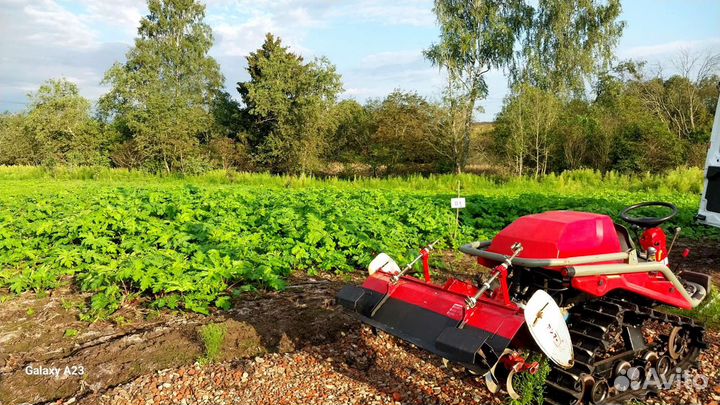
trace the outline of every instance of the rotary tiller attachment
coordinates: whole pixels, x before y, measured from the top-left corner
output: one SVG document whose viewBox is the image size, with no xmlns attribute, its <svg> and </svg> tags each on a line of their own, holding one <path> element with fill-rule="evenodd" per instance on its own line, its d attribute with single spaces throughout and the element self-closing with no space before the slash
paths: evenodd
<svg viewBox="0 0 720 405">
<path fill-rule="evenodd" d="M 504 283 L 508 264 L 504 263 L 494 270 L 491 279 L 479 288 L 469 283 L 453 279 L 441 286 L 430 283 L 426 258 L 433 245 L 421 250 L 420 256 L 403 270 L 385 254 L 380 254 L 369 268 L 370 275 L 361 286 L 346 286 L 337 295 L 338 303 L 358 314 L 363 322 L 478 373 L 486 373 L 502 356 L 525 322 L 522 310 L 508 300 L 500 289 L 492 290 Z M 425 281 L 404 275 L 414 262 L 422 258 L 426 268 Z M 516 254 L 522 250 L 518 245 Z"/>
</svg>

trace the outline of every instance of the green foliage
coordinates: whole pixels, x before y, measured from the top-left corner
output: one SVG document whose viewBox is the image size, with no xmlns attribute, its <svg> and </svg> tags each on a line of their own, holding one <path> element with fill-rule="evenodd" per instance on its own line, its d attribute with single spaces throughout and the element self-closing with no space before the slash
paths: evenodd
<svg viewBox="0 0 720 405">
<path fill-rule="evenodd" d="M 0 164 L 9 165 L 18 165 L 41 164 L 42 160 L 35 140 L 31 133 L 25 129 L 26 118 L 26 114 L 0 114 Z"/>
<path fill-rule="evenodd" d="M 502 125 L 499 131 L 501 156 L 506 156 L 517 173 L 522 174 L 527 166 L 534 166 L 535 176 L 546 172 L 556 136 L 549 135 L 554 130 L 559 108 L 559 100 L 566 100 L 570 94 L 584 94 L 585 84 L 599 69 L 607 66 L 612 57 L 612 51 L 623 29 L 623 23 L 616 21 L 621 11 L 619 0 L 610 0 L 606 5 L 589 0 L 566 1 L 560 0 L 542 0 L 536 6 L 524 0 L 468 2 L 436 0 L 434 10 L 440 26 L 440 40 L 424 53 L 432 63 L 448 71 L 449 83 L 446 93 L 447 118 L 442 126 L 442 134 L 434 144 L 444 146 L 437 150 L 453 164 L 455 172 L 461 172 L 468 160 L 471 124 L 476 101 L 484 98 L 488 91 L 484 76 L 491 68 L 510 68 L 513 93 L 508 98 L 499 119 Z"/>
<path fill-rule="evenodd" d="M 510 405 L 542 405 L 544 402 L 544 392 L 547 377 L 551 369 L 547 359 L 543 356 L 537 355 L 527 360 L 530 361 L 538 361 L 540 365 L 536 374 L 524 373 L 517 377 L 517 386 L 515 386 L 516 391 L 520 394 L 520 398 L 516 400 L 510 400 Z"/>
<path fill-rule="evenodd" d="M 537 156 L 541 157 L 540 172 L 553 171 L 591 167 L 602 171 L 615 170 L 622 172 L 665 172 L 683 164 L 700 167 L 704 165 L 712 118 L 713 104 L 703 103 L 699 99 L 718 98 L 718 90 L 706 86 L 706 79 L 715 76 L 705 73 L 703 80 L 692 82 L 685 76 L 674 76 L 666 80 L 657 77 L 646 78 L 643 63 L 625 62 L 618 65 L 612 74 L 606 73 L 600 75 L 595 86 L 596 98 L 590 102 L 582 98 L 558 99 L 554 93 L 545 91 L 545 96 L 531 101 L 532 94 L 542 94 L 543 90 L 529 85 L 516 86 L 504 104 L 494 134 L 495 145 L 515 174 L 538 173 Z M 709 71 L 714 68 L 712 62 L 698 60 L 696 62 L 706 64 Z M 688 100 L 687 104 L 679 103 L 678 98 Z M 517 91 L 530 88 L 534 91 Z"/>
<path fill-rule="evenodd" d="M 473 170 L 511 171 L 517 174 L 541 174 L 586 168 L 627 172 L 666 171 L 680 164 L 699 167 L 704 163 L 708 138 L 718 97 L 717 85 L 720 55 L 692 55 L 683 51 L 673 64 L 678 74 L 668 77 L 646 74 L 643 62 L 623 62 L 608 71 L 614 48 L 623 29 L 620 0 L 495 0 L 473 1 L 435 0 L 433 10 L 439 26 L 439 38 L 423 54 L 448 75 L 439 102 L 431 102 L 413 92 L 394 91 L 386 97 L 361 104 L 353 100 L 336 101 L 342 87 L 340 75 L 326 57 L 307 61 L 284 46 L 279 38 L 268 33 L 262 47 L 247 56 L 248 81 L 237 83 L 241 103 L 222 90 L 224 80 L 217 62 L 208 55 L 214 40 L 210 27 L 205 22 L 205 6 L 196 0 L 148 0 L 148 14 L 141 19 L 134 45 L 127 53 L 125 61 L 109 67 L 102 82 L 111 88 L 98 102 L 98 118 L 91 117 L 91 103 L 79 95 L 78 86 L 64 79 L 47 81 L 30 96 L 29 108 L 20 114 L 0 114 L 0 165 L 41 165 L 50 170 L 65 170 L 65 166 L 110 166 L 160 173 L 193 176 L 216 169 L 296 174 L 391 175 L 406 173 L 463 172 L 470 162 Z M 491 69 L 508 69 L 512 90 L 499 117 L 494 139 L 472 137 L 477 103 L 489 94 L 485 76 Z M 26 273 L 17 288 L 53 286 L 35 274 Z M 584 87 L 595 79 L 595 100 L 589 100 Z M 95 168 L 85 173 L 95 177 Z"/>
<path fill-rule="evenodd" d="M 103 152 L 107 147 L 108 140 L 103 139 L 103 131 L 99 123 L 90 117 L 91 104 L 88 100 L 79 95 L 79 90 L 77 85 L 64 79 L 59 80 L 49 80 L 42 85 L 37 92 L 29 95 L 30 101 L 29 109 L 25 120 L 26 130 L 34 137 L 34 141 L 38 146 L 38 152 L 43 163 L 51 165 L 59 164 L 96 165 L 106 164 L 106 158 Z"/>
<path fill-rule="evenodd" d="M 46 171 L 36 168 L 0 168 L 0 286 L 18 294 L 24 291 L 43 292 L 71 281 L 81 290 L 93 293 L 86 309 L 81 307 L 82 319 L 94 320 L 108 317 L 126 302 L 139 299 L 155 309 L 179 309 L 208 314 L 214 308 L 228 309 L 234 291 L 284 288 L 286 277 L 294 271 L 346 273 L 366 266 L 377 253 L 385 251 L 401 263 L 410 260 L 421 246 L 441 237 L 441 248 L 452 249 L 471 240 L 486 240 L 521 215 L 556 209 L 586 210 L 616 216 L 623 207 L 644 200 L 666 200 L 680 207 L 680 215 L 668 227 L 682 226 L 687 238 L 718 237 L 717 231 L 696 225 L 694 219 L 699 202 L 703 173 L 698 169 L 678 170 L 664 177 L 647 175 L 636 177 L 587 170 L 547 176 L 535 181 L 523 178 L 505 180 L 471 175 L 397 178 L 388 179 L 322 180 L 306 177 L 218 173 L 179 180 L 106 168 L 94 177 L 79 169 Z M 456 239 L 452 237 L 455 212 L 449 208 L 449 201 L 461 181 L 469 206 L 462 211 Z"/>
<path fill-rule="evenodd" d="M 326 157 L 327 160 L 333 160 L 345 163 L 357 163 L 374 164 L 372 137 L 378 128 L 371 107 L 377 103 L 368 104 L 364 106 L 354 100 L 342 100 L 334 107 L 333 115 L 337 127 L 331 137 Z"/>
<path fill-rule="evenodd" d="M 216 166 L 226 170 L 233 168 L 246 169 L 252 167 L 249 154 L 245 144 L 226 137 L 219 137 L 211 140 L 208 144 L 209 156 Z"/>
<path fill-rule="evenodd" d="M 68 338 L 72 338 L 78 336 L 79 332 L 77 329 L 66 329 L 64 332 L 64 337 Z"/>
<path fill-rule="evenodd" d="M 447 69 L 452 79 L 463 83 L 468 94 L 468 101 L 474 106 L 475 100 L 483 98 L 487 95 L 487 85 L 483 76 L 491 68 L 502 68 L 507 66 L 514 56 L 514 47 L 522 32 L 530 22 L 532 10 L 523 0 L 470 2 L 446 0 L 435 0 L 434 11 L 440 27 L 440 40 L 425 51 L 426 57 L 435 65 Z"/>
<path fill-rule="evenodd" d="M 226 330 L 224 325 L 212 323 L 203 326 L 199 328 L 199 334 L 203 342 L 205 352 L 205 356 L 199 360 L 201 364 L 207 364 L 212 363 L 218 359 L 221 354 L 222 346 L 225 338 Z"/>
<path fill-rule="evenodd" d="M 513 88 L 499 117 L 495 133 L 499 149 L 504 151 L 516 174 L 521 175 L 527 172 L 538 176 L 547 172 L 552 151 L 554 131 L 561 108 L 561 101 L 552 93 L 526 83 L 520 83 Z"/>
<path fill-rule="evenodd" d="M 540 0 L 532 13 L 531 19 L 522 35 L 522 44 L 518 59 L 512 64 L 513 83 L 525 82 L 563 98 L 573 94 L 583 97 L 585 93 L 586 81 L 593 78 L 597 72 L 607 68 L 614 55 L 613 51 L 622 33 L 625 23 L 617 20 L 622 10 L 620 0 L 597 1 L 593 0 Z"/>
<path fill-rule="evenodd" d="M 493 0 L 478 2 L 443 0 L 435 0 L 433 9 L 440 27 L 440 40 L 423 53 L 436 66 L 446 70 L 448 74 L 448 83 L 444 96 L 446 113 L 439 126 L 442 132 L 433 144 L 438 146 L 437 151 L 452 165 L 452 169 L 457 173 L 461 173 L 468 159 L 472 123 L 477 101 L 487 97 L 488 88 L 484 75 L 492 68 L 504 68 L 510 66 L 513 59 L 515 43 L 519 41 L 523 32 L 531 21 L 532 9 L 522 0 L 501 1 Z"/>
<path fill-rule="evenodd" d="M 24 114 L 0 116 L 0 164 L 42 164 L 49 167 L 60 164 L 89 166 L 107 164 L 107 150 L 112 138 L 102 125 L 91 117 L 91 106 L 89 101 L 80 95 L 77 85 L 65 79 L 49 80 L 42 84 L 36 92 L 28 94 L 29 102 L 27 110 Z"/>
<path fill-rule="evenodd" d="M 337 94 L 342 90 L 340 78 L 332 64 L 325 58 L 316 59 L 306 64 L 302 58 L 281 45 L 281 40 L 268 33 L 262 47 L 247 57 L 250 81 L 238 83 L 238 90 L 243 99 L 249 119 L 250 140 L 256 160 L 262 166 L 275 172 L 296 173 L 306 173 L 319 168 L 322 157 L 328 148 L 327 140 L 336 127 L 331 115 Z"/>
<path fill-rule="evenodd" d="M 375 131 L 369 141 L 372 150 L 368 160 L 372 167 L 384 166 L 387 172 L 393 173 L 399 164 L 431 164 L 437 161 L 437 156 L 430 145 L 436 117 L 436 107 L 416 93 L 395 90 L 382 101 L 376 101 L 370 106 L 376 126 Z"/>
<path fill-rule="evenodd" d="M 148 0 L 149 14 L 141 20 L 134 46 L 126 55 L 127 59 L 124 64 L 115 63 L 106 73 L 103 83 L 111 86 L 110 92 L 102 97 L 99 103 L 101 113 L 107 120 L 111 120 L 127 141 L 131 141 L 132 150 L 117 154 L 116 164 L 130 164 L 127 157 L 135 155 L 145 168 L 155 171 L 193 173 L 204 166 L 198 144 L 208 138 L 215 122 L 211 109 L 224 80 L 218 64 L 208 53 L 214 41 L 210 27 L 204 23 L 205 6 L 193 0 Z"/>
<path fill-rule="evenodd" d="M 459 174 L 463 172 L 471 157 L 473 149 L 479 150 L 485 149 L 478 144 L 473 145 L 473 136 L 476 132 L 473 127 L 473 118 L 474 104 L 470 103 L 469 96 L 464 90 L 462 84 L 450 78 L 443 90 L 442 100 L 435 108 L 435 118 L 429 144 L 430 148 L 434 151 L 437 156 L 439 168 Z"/>
<path fill-rule="evenodd" d="M 457 113 L 464 105 L 457 105 L 457 100 L 449 96 L 440 103 L 431 102 L 414 92 L 395 90 L 384 98 L 371 100 L 364 106 L 352 100 L 341 101 L 336 107 L 334 112 L 337 122 L 337 128 L 333 135 L 328 158 L 344 163 L 365 165 L 369 166 L 369 174 L 376 175 L 383 174 L 388 175 L 418 171 L 424 172 L 443 171 L 452 171 L 461 172 L 467 161 L 470 145 L 465 132 L 467 123 L 465 113 Z"/>
</svg>

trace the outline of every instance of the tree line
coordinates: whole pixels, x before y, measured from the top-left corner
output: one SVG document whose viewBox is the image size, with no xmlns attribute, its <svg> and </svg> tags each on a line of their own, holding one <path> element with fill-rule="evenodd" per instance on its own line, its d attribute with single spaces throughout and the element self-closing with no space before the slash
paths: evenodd
<svg viewBox="0 0 720 405">
<path fill-rule="evenodd" d="M 498 117 L 493 139 L 497 156 L 503 156 L 513 173 L 537 175 L 571 169 L 592 168 L 605 172 L 611 170 L 622 172 L 661 172 L 681 165 L 704 167 L 718 96 L 720 78 L 717 74 L 720 59 L 718 55 L 691 55 L 682 51 L 675 60 L 679 72 L 665 79 L 658 71 L 652 72 L 644 62 L 624 62 L 614 66 L 612 70 L 598 75 L 594 83 L 594 95 L 592 99 L 577 97 L 564 99 L 549 91 L 523 83 L 512 88 Z"/>
<path fill-rule="evenodd" d="M 619 1 L 564 0 L 459 2 L 451 0 L 436 0 L 434 10 L 440 29 L 440 37 L 424 54 L 448 79 L 437 99 L 429 99 L 411 91 L 396 90 L 385 97 L 364 102 L 338 99 L 343 90 L 341 77 L 327 57 L 308 60 L 284 47 L 280 38 L 268 33 L 262 46 L 247 56 L 248 80 L 236 83 L 237 98 L 223 90 L 224 79 L 218 63 L 208 54 L 214 40 L 205 18 L 205 6 L 194 0 L 148 0 L 149 14 L 141 19 L 134 45 L 126 54 L 126 60 L 109 68 L 102 82 L 110 89 L 95 105 L 81 96 L 77 85 L 65 79 L 50 79 L 29 95 L 25 112 L 0 114 L 0 165 L 100 165 L 159 172 L 192 174 L 215 168 L 282 173 L 334 173 L 381 175 L 414 172 L 460 172 L 479 167 L 491 167 L 512 173 L 537 175 L 584 167 L 625 172 L 665 170 L 682 164 L 701 165 L 706 153 L 718 91 L 720 56 L 680 54 L 670 77 L 640 61 L 615 61 L 614 48 L 624 28 Z M 510 89 L 495 123 L 480 125 L 473 119 L 488 91 L 485 75 L 492 68 L 506 71 Z"/>
</svg>

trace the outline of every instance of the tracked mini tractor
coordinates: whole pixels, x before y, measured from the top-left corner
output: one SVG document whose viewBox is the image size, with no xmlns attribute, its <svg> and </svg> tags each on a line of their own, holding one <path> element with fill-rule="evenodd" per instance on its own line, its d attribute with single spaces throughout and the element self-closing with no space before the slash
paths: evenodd
<svg viewBox="0 0 720 405">
<path fill-rule="evenodd" d="M 705 347 L 703 326 L 689 318 L 660 311 L 659 304 L 688 310 L 697 306 L 710 292 L 709 275 L 669 268 L 667 235 L 660 226 L 678 213 L 673 204 L 652 202 L 627 207 L 620 216 L 639 236 L 639 246 L 635 245 L 626 227 L 615 223 L 609 216 L 583 212 L 555 211 L 521 217 L 501 231 L 492 241 L 471 243 L 461 247 L 460 251 L 477 258 L 478 263 L 491 270 L 474 282 L 451 278 L 441 286 L 431 283 L 428 261 L 433 245 L 423 248 L 415 261 L 402 268 L 386 254 L 379 254 L 369 266 L 369 276 L 361 286 L 346 286 L 337 295 L 338 302 L 358 315 L 363 322 L 440 356 L 446 364 L 451 363 L 483 377 L 492 392 L 505 391 L 512 397 L 518 397 L 517 376 L 525 372 L 534 373 L 539 365 L 527 359 L 530 353 L 542 353 L 548 358 L 551 369 L 546 380 L 545 403 L 556 405 L 579 404 L 609 404 L 647 395 L 652 392 L 642 381 L 650 376 L 661 377 L 695 365 L 698 354 Z M 659 207 L 669 213 L 660 217 L 638 217 L 634 215 L 643 207 Z M 423 261 L 424 275 L 422 279 L 407 275 L 419 259 Z M 634 381 L 629 387 L 616 384 L 618 376 L 628 376 L 623 381 Z"/>
</svg>

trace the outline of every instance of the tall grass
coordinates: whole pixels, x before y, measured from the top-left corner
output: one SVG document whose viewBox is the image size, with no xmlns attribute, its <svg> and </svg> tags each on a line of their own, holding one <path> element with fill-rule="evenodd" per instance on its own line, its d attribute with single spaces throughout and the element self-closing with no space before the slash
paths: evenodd
<svg viewBox="0 0 720 405">
<path fill-rule="evenodd" d="M 136 170 L 118 169 L 103 167 L 63 167 L 49 168 L 34 166 L 0 166 L 0 182 L 9 181 L 47 180 L 112 182 L 117 184 L 183 182 L 201 185 L 235 185 L 283 188 L 318 188 L 392 190 L 426 192 L 446 194 L 456 193 L 459 184 L 463 194 L 484 193 L 501 185 L 505 191 L 551 191 L 576 194 L 594 190 L 621 190 L 631 192 L 646 192 L 697 194 L 702 193 L 703 181 L 703 169 L 681 167 L 664 174 L 656 175 L 648 173 L 629 175 L 612 172 L 603 173 L 590 169 L 582 169 L 544 176 L 537 179 L 528 177 L 508 177 L 467 174 L 458 175 L 436 174 L 426 176 L 416 175 L 382 178 L 359 177 L 344 179 L 334 177 L 322 178 L 311 175 L 274 175 L 267 173 L 251 173 L 217 170 L 195 176 L 167 175 L 158 175 Z"/>
</svg>

